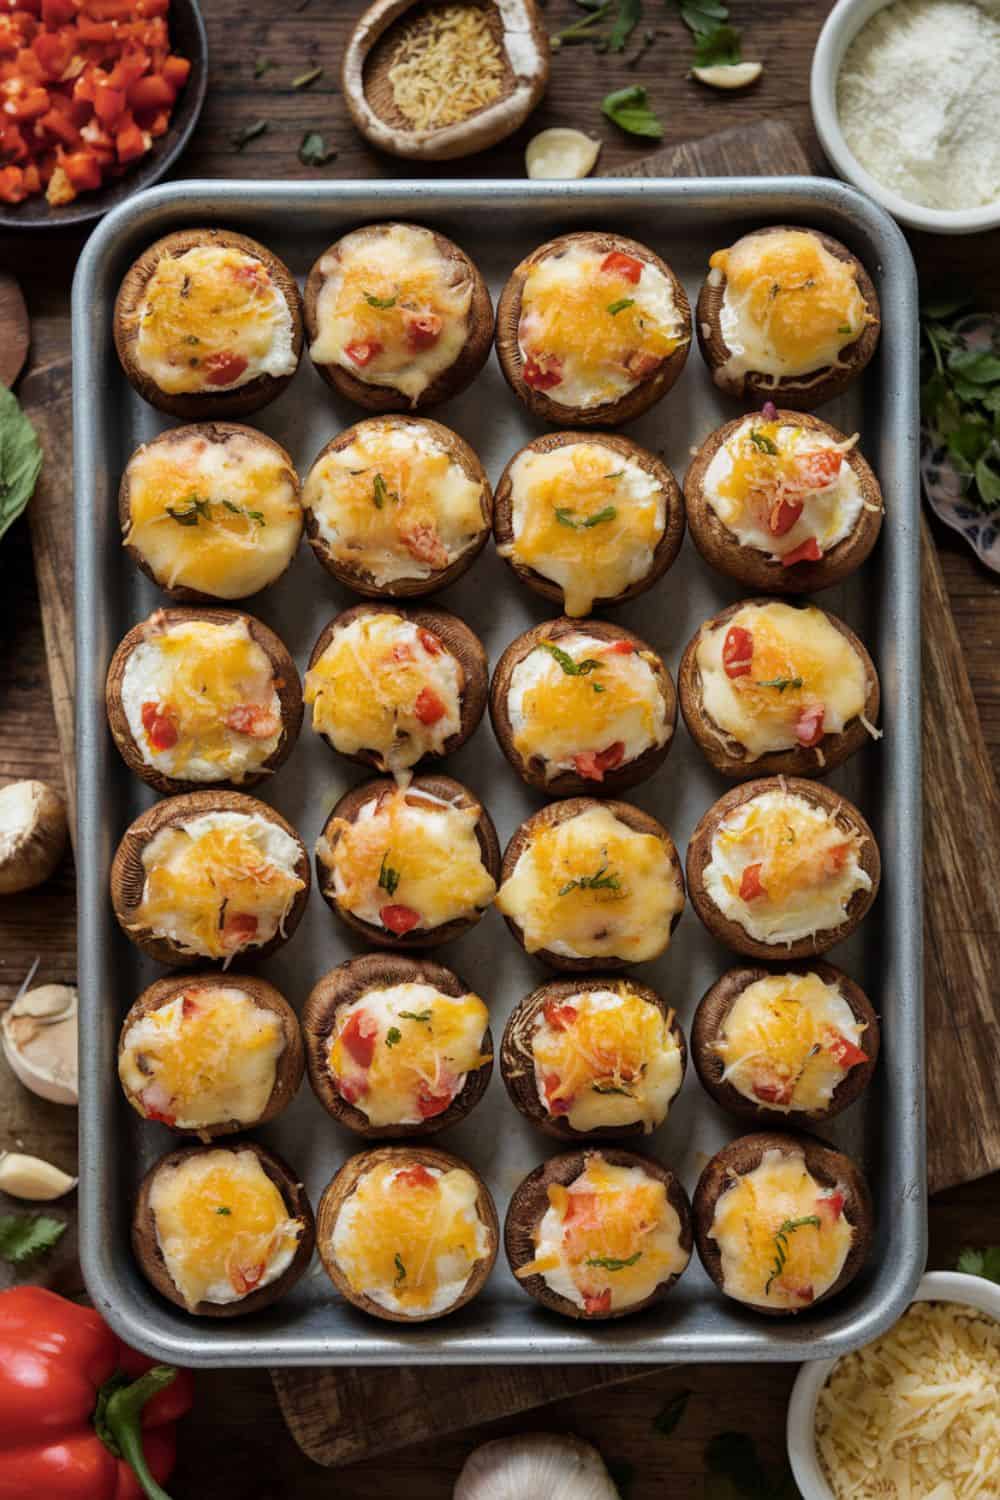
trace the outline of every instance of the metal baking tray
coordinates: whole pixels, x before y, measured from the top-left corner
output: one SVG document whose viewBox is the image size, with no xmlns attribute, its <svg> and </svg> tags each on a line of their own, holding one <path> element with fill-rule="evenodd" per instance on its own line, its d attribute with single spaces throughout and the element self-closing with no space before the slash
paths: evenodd
<svg viewBox="0 0 1000 1500">
<path fill-rule="evenodd" d="M 871 1339 L 903 1311 L 925 1262 L 925 1222 L 921 962 L 917 321 L 915 272 L 902 234 L 882 211 L 850 188 L 823 179 L 789 178 L 524 183 L 520 182 L 335 183 L 190 182 L 152 188 L 112 212 L 92 235 L 78 265 L 73 292 L 79 907 L 81 1011 L 81 1256 L 93 1302 L 124 1338 L 161 1358 L 190 1365 L 796 1360 L 832 1356 Z M 865 639 L 882 674 L 884 737 L 830 779 L 868 815 L 884 850 L 885 878 L 874 913 L 832 956 L 865 987 L 885 1021 L 882 1059 L 868 1097 L 832 1124 L 828 1135 L 862 1163 L 874 1188 L 878 1232 L 867 1269 L 841 1297 L 794 1321 L 763 1320 L 717 1293 L 695 1258 L 676 1290 L 656 1308 L 606 1325 L 577 1325 L 542 1309 L 517 1287 L 501 1254 L 484 1293 L 453 1316 L 412 1328 L 371 1320 L 337 1297 L 317 1259 L 293 1293 L 258 1314 L 220 1324 L 191 1319 L 156 1295 L 137 1271 L 129 1249 L 129 1217 L 139 1174 L 175 1141 L 162 1127 L 140 1121 L 122 1098 L 114 1064 L 120 1018 L 141 989 L 162 972 L 119 935 L 106 890 L 117 839 L 153 796 L 121 763 L 106 726 L 102 696 L 105 668 L 119 638 L 163 599 L 122 552 L 115 506 L 120 472 L 135 446 L 171 424 L 130 390 L 113 351 L 112 308 L 120 278 L 135 255 L 157 237 L 182 227 L 220 223 L 259 237 L 302 276 L 323 247 L 354 225 L 392 217 L 426 222 L 456 239 L 478 261 L 495 294 L 522 255 L 552 235 L 587 226 L 618 230 L 648 242 L 674 266 L 694 298 L 712 248 L 764 223 L 802 223 L 830 231 L 856 250 L 876 281 L 885 321 L 879 352 L 860 384 L 821 413 L 847 433 L 857 430 L 885 490 L 887 513 L 880 546 L 860 575 L 821 598 Z M 654 644 L 675 672 L 682 648 L 701 620 L 738 597 L 740 591 L 708 570 L 688 539 L 676 565 L 651 591 L 613 615 Z M 497 1073 L 481 1106 L 439 1141 L 484 1172 L 502 1216 L 515 1183 L 555 1148 L 511 1107 Z M 490 912 L 474 931 L 434 953 L 487 999 L 497 1039 L 512 1003 L 547 976 L 513 941 L 497 914 Z M 465 577 L 438 597 L 479 632 L 494 663 L 511 638 L 553 610 L 518 584 L 490 546 Z M 627 429 L 683 475 L 694 444 L 740 409 L 718 394 L 696 349 L 668 398 Z M 279 632 L 302 668 L 324 622 L 354 599 L 321 570 L 304 546 L 285 579 L 246 606 Z M 493 359 L 469 390 L 434 413 L 473 443 L 495 482 L 506 459 L 539 429 L 514 401 Z M 312 845 L 334 801 L 361 773 L 331 753 L 306 724 L 297 749 L 264 792 Z M 287 447 L 303 474 L 327 439 L 363 414 L 331 393 L 305 359 L 289 389 L 252 421 Z M 364 1143 L 331 1121 L 305 1085 L 286 1115 L 259 1132 L 301 1174 L 314 1204 L 338 1166 Z M 641 1147 L 671 1164 L 691 1191 L 708 1156 L 741 1130 L 709 1100 L 691 1069 L 668 1120 Z M 663 820 L 682 850 L 699 815 L 726 789 L 680 727 L 667 763 L 633 798 Z M 299 1007 L 318 976 L 359 948 L 315 893 L 298 933 L 260 969 Z M 733 958 L 708 936 L 689 907 L 668 953 L 639 973 L 668 996 L 686 1029 L 700 995 Z M 504 840 L 542 800 L 514 778 L 485 723 L 445 768 L 482 795 Z"/>
</svg>

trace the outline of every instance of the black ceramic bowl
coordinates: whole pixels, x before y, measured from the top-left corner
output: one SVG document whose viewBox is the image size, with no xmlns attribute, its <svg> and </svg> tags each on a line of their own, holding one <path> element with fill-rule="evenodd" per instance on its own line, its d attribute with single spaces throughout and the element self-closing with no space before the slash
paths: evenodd
<svg viewBox="0 0 1000 1500">
<path fill-rule="evenodd" d="M 78 225 L 95 221 L 135 192 L 150 186 L 161 178 L 184 149 L 201 112 L 207 88 L 208 50 L 204 23 L 196 0 L 171 0 L 168 19 L 172 50 L 191 61 L 191 70 L 187 81 L 177 99 L 167 132 L 153 143 L 151 151 L 122 175 L 98 190 L 83 193 L 66 205 L 52 207 L 41 193 L 17 205 L 0 205 L 0 229 L 42 229 Z"/>
</svg>

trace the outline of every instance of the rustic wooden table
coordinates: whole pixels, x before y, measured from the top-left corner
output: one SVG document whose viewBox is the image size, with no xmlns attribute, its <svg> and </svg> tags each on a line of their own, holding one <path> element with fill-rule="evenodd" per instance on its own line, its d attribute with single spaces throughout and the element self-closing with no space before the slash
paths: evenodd
<svg viewBox="0 0 1000 1500">
<path fill-rule="evenodd" d="M 180 174 L 203 177 L 384 177 L 414 174 L 405 166 L 371 151 L 353 132 L 337 86 L 338 58 L 359 3 L 322 4 L 322 0 L 256 0 L 250 10 L 238 0 L 203 0 L 212 57 L 209 101 Z M 601 118 L 598 101 L 609 89 L 635 80 L 646 84 L 671 144 L 771 116 L 791 123 L 822 171 L 808 110 L 808 62 L 830 0 L 771 0 L 763 7 L 732 0 L 733 20 L 743 28 L 745 53 L 766 63 L 762 81 L 744 96 L 714 95 L 684 77 L 691 47 L 674 7 L 646 0 L 646 19 L 658 36 L 638 67 L 584 47 L 565 48 L 555 57 L 550 93 L 527 131 L 474 161 L 434 167 L 438 175 L 522 176 L 524 141 L 535 128 L 569 123 L 603 136 L 602 170 L 624 164 L 645 151 Z M 337 1492 L 362 1500 L 407 1494 L 413 1500 L 443 1500 L 469 1448 L 487 1434 L 476 1430 L 330 1475 L 303 1458 L 284 1428 L 266 1371 L 208 1373 L 199 1378 L 199 1406 L 184 1428 L 181 1460 L 171 1490 L 179 1499 L 264 1500 L 291 1493 L 305 1500 Z M 703 1443 L 713 1433 L 731 1428 L 754 1433 L 766 1458 L 782 1456 L 785 1401 L 795 1370 L 767 1365 L 762 1369 L 693 1367 L 646 1377 L 611 1391 L 572 1399 L 513 1424 L 569 1430 L 596 1437 L 608 1458 L 631 1468 L 630 1500 L 662 1495 L 666 1481 L 677 1500 L 703 1493 Z M 0 781 L 36 774 L 60 785 L 62 774 L 51 706 L 27 525 L 22 521 L 4 538 L 0 556 Z M 1000 585 L 951 534 L 938 527 L 936 539 L 994 769 L 1000 774 Z M 47 887 L 0 904 L 0 1000 L 10 998 L 36 954 L 45 980 L 74 979 L 74 873 L 69 859 Z M 0 265 L 21 279 L 34 323 L 30 370 L 63 360 L 69 348 L 69 285 L 82 237 L 70 233 L 41 238 L 28 234 L 0 236 Z M 951 1265 L 962 1245 L 1000 1242 L 1000 1181 L 995 1177 L 938 1196 L 931 1205 L 930 1266 Z M 947 241 L 914 236 L 913 247 L 924 283 L 955 274 L 975 287 L 983 301 L 1000 302 L 1000 234 Z M 3 1092 L 3 1146 L 16 1139 L 73 1169 L 75 1118 L 19 1090 Z M 295 155 L 303 132 L 319 129 L 339 155 L 323 169 L 303 168 Z M 655 1435 L 653 1419 L 671 1395 L 688 1388 L 694 1393 L 679 1429 L 669 1440 Z M 70 1234 L 43 1276 L 60 1290 L 80 1287 Z M 548 0 L 545 19 L 554 31 L 581 14 L 573 0 Z M 233 135 L 260 118 L 269 128 L 241 152 L 232 145 Z M 326 72 L 310 89 L 292 92 L 289 80 L 316 65 Z M 255 82 L 254 60 L 267 57 L 274 65 Z"/>
</svg>

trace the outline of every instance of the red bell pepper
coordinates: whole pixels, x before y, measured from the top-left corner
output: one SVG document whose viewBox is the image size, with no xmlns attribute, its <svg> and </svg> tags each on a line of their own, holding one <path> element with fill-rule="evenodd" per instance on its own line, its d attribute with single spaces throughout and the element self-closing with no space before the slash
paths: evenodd
<svg viewBox="0 0 1000 1500">
<path fill-rule="evenodd" d="M 0 1500 L 143 1500 L 170 1500 L 159 1483 L 170 1475 L 175 1461 L 175 1423 L 193 1404 L 192 1373 L 155 1363 L 123 1344 L 94 1310 L 69 1301 L 39 1286 L 18 1286 L 0 1294 Z"/>
</svg>

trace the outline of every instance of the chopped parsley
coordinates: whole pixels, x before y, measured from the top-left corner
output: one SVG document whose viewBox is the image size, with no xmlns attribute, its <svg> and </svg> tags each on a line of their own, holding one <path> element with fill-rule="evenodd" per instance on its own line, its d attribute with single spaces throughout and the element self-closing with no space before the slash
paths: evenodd
<svg viewBox="0 0 1000 1500">
<path fill-rule="evenodd" d="M 396 893 L 400 878 L 400 872 L 387 864 L 390 852 L 386 850 L 383 855 L 378 876 L 378 887 L 386 890 L 387 894 L 391 897 Z"/>
<path fill-rule="evenodd" d="M 327 147 L 323 135 L 315 131 L 309 131 L 304 134 L 298 152 L 299 159 L 302 164 L 308 166 L 322 166 L 337 157 L 337 150 L 333 147 Z"/>
<path fill-rule="evenodd" d="M 377 472 L 373 481 L 373 501 L 375 508 L 381 510 L 384 506 L 387 500 L 398 501 L 399 497 L 395 491 L 390 491 L 382 474 Z"/>
<path fill-rule="evenodd" d="M 618 512 L 614 505 L 609 505 L 581 521 L 574 519 L 574 512 L 566 507 L 555 507 L 555 515 L 558 523 L 571 529 L 590 529 L 604 523 L 616 519 Z"/>
<path fill-rule="evenodd" d="M 269 129 L 269 121 L 265 119 L 258 119 L 245 127 L 236 134 L 231 137 L 231 143 L 238 150 L 242 150 L 255 139 L 264 133 Z"/>
<path fill-rule="evenodd" d="M 775 688 L 778 692 L 783 694 L 786 689 L 800 689 L 803 685 L 803 679 L 797 675 L 796 677 L 778 677 L 767 680 L 756 680 L 754 685 L 761 688 Z"/>
<path fill-rule="evenodd" d="M 241 515 L 262 526 L 266 524 L 266 522 L 263 512 L 245 507 L 237 505 L 225 498 L 222 503 L 227 510 L 234 514 Z"/>
<path fill-rule="evenodd" d="M 264 57 L 259 57 L 255 62 L 253 75 L 255 80 L 258 80 L 266 74 L 274 65 L 271 59 Z"/>
<path fill-rule="evenodd" d="M 402 1040 L 402 1035 L 400 1030 L 396 1027 L 390 1027 L 386 1034 L 385 1045 L 390 1049 Z"/>
<path fill-rule="evenodd" d="M 432 1012 L 429 1008 L 423 1011 L 417 1012 L 401 1011 L 399 1014 L 401 1019 L 407 1019 L 421 1023 L 430 1024 L 432 1016 Z"/>
<path fill-rule="evenodd" d="M 610 1272 L 616 1272 L 634 1265 L 641 1259 L 643 1252 L 638 1250 L 632 1256 L 622 1259 L 612 1257 L 600 1256 L 588 1258 L 586 1266 L 598 1267 Z"/>
<path fill-rule="evenodd" d="M 788 1258 L 788 1237 L 799 1228 L 809 1226 L 820 1228 L 820 1219 L 816 1214 L 794 1219 L 786 1219 L 774 1235 L 775 1249 L 775 1260 L 765 1286 L 765 1295 L 769 1295 L 772 1283 L 781 1275 Z"/>
<path fill-rule="evenodd" d="M 218 1206 L 215 1213 L 220 1216 L 231 1216 L 231 1209 L 227 1206 Z"/>
<path fill-rule="evenodd" d="M 632 1098 L 635 1098 L 631 1091 L 619 1085 L 594 1082 L 591 1086 L 593 1092 L 603 1096 L 616 1095 Z"/>
<path fill-rule="evenodd" d="M 394 1261 L 396 1269 L 396 1275 L 394 1284 L 398 1286 L 406 1279 L 407 1273 L 405 1265 L 397 1251 L 394 1257 Z"/>
<path fill-rule="evenodd" d="M 607 474 L 602 477 L 606 480 L 616 480 L 624 475 L 625 469 L 621 468 L 618 470 Z"/>
<path fill-rule="evenodd" d="M 633 306 L 635 302 L 635 298 L 621 298 L 607 305 L 606 311 L 612 316 L 616 316 L 621 312 Z"/>
<path fill-rule="evenodd" d="M 839 325 L 837 331 L 841 334 L 851 334 L 853 330 L 849 324 L 842 324 L 844 325 Z"/>
<path fill-rule="evenodd" d="M 619 891 L 621 887 L 620 877 L 609 872 L 606 864 L 599 867 L 593 875 L 580 877 L 570 881 L 559 890 L 559 897 L 564 896 L 576 889 L 587 890 L 599 890 L 606 889 L 614 891 Z"/>
<path fill-rule="evenodd" d="M 210 500 L 191 494 L 178 506 L 166 506 L 166 513 L 180 525 L 189 527 L 198 525 L 200 519 L 210 520 Z"/>
<path fill-rule="evenodd" d="M 322 77 L 324 70 L 322 66 L 317 66 L 299 75 L 293 80 L 291 85 L 293 89 L 298 90 L 308 87 Z"/>
<path fill-rule="evenodd" d="M 756 448 L 760 451 L 773 456 L 778 456 L 779 450 L 777 446 L 772 439 L 758 429 L 752 429 L 749 434 L 750 440 Z"/>
<path fill-rule="evenodd" d="M 553 642 L 546 640 L 539 642 L 539 646 L 550 653 L 557 662 L 564 674 L 571 676 L 587 675 L 602 666 L 601 662 L 592 658 L 586 658 L 578 662 Z"/>
<path fill-rule="evenodd" d="M 396 294 L 388 298 L 382 298 L 367 292 L 363 293 L 366 303 L 371 307 L 377 309 L 386 310 L 395 307 L 398 299 Z"/>
</svg>

